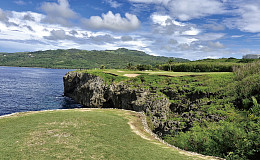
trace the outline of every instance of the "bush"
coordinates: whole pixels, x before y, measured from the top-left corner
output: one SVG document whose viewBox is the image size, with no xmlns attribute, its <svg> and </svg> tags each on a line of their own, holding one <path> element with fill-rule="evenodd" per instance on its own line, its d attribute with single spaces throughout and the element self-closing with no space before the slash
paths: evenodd
<svg viewBox="0 0 260 160">
<path fill-rule="evenodd" d="M 259 148 L 259 139 L 257 135 L 260 135 L 259 128 L 259 124 L 257 127 L 257 123 L 250 122 L 250 123 L 239 124 L 231 122 L 223 121 L 218 122 L 220 123 L 212 123 L 206 127 L 202 127 L 197 123 L 190 131 L 177 133 L 174 137 L 167 136 L 165 140 L 170 141 L 176 146 L 188 150 L 204 154 L 227 158 L 228 159 L 257 159 Z M 244 130 L 245 127 L 248 130 Z"/>
<path fill-rule="evenodd" d="M 256 61 L 256 62 L 251 63 L 240 66 L 233 66 L 233 72 L 234 72 L 236 76 L 236 80 L 241 80 L 246 77 L 251 75 L 258 74 L 260 73 L 260 61 Z"/>
<path fill-rule="evenodd" d="M 257 101 L 255 97 L 254 96 L 252 97 L 253 103 L 252 109 L 251 107 L 249 111 L 251 116 L 254 116 L 259 117 L 260 115 L 260 106 Z"/>
<path fill-rule="evenodd" d="M 255 62 L 253 63 L 248 64 L 238 67 L 233 67 L 234 72 L 236 81 L 231 93 L 234 97 L 235 96 L 236 105 L 240 108 L 249 109 L 253 106 L 253 102 L 252 97 L 253 95 L 255 97 L 256 101 L 260 101 L 260 94 L 259 96 L 260 90 L 260 62 Z"/>
<path fill-rule="evenodd" d="M 232 72 L 234 66 L 238 66 L 242 65 L 237 63 L 219 62 L 188 62 L 186 63 L 176 63 L 169 65 L 170 64 L 166 64 L 159 66 L 159 69 L 167 71 L 170 70 L 170 66 L 171 68 L 171 70 L 175 72 Z"/>
<path fill-rule="evenodd" d="M 144 70 L 152 70 L 153 67 L 150 65 L 138 65 L 136 66 L 137 70 L 143 71 Z"/>
</svg>

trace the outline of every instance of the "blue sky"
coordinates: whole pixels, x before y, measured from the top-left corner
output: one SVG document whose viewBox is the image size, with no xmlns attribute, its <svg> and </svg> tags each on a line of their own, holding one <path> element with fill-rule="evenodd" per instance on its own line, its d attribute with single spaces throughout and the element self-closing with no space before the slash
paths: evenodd
<svg viewBox="0 0 260 160">
<path fill-rule="evenodd" d="M 31 51 L 53 49 L 64 49 L 73 48 L 89 50 L 98 50 L 115 49 L 123 47 L 130 49 L 134 49 L 141 50 L 151 55 L 186 58 L 193 60 L 197 59 L 231 57 L 240 58 L 246 54 L 260 54 L 260 0 L 7 0 L 0 0 L 0 52 L 14 52 Z"/>
</svg>

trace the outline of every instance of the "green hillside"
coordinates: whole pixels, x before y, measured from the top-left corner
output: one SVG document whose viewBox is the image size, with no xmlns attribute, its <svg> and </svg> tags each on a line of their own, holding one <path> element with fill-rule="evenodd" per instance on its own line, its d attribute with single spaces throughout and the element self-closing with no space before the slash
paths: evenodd
<svg viewBox="0 0 260 160">
<path fill-rule="evenodd" d="M 83 68 L 87 69 L 92 68 L 100 68 L 103 64 L 107 68 L 125 68 L 128 64 L 135 65 L 141 64 L 148 65 L 153 65 L 160 64 L 168 62 L 172 58 L 167 57 L 155 56 L 149 55 L 141 51 L 134 50 L 130 50 L 123 48 L 115 50 L 108 50 L 100 51 L 94 50 L 90 51 L 74 49 L 62 50 L 61 49 L 55 50 L 38 51 L 34 52 L 10 53 L 0 53 L 0 65 L 3 66 L 33 67 L 54 68 Z M 174 61 L 179 62 L 189 61 L 185 59 L 177 58 Z"/>
</svg>

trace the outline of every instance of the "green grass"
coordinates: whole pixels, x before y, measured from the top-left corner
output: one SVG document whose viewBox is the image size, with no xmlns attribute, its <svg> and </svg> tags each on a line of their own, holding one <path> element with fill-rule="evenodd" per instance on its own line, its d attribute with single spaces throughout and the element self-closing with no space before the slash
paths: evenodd
<svg viewBox="0 0 260 160">
<path fill-rule="evenodd" d="M 171 76 L 173 77 L 178 76 L 183 76 L 200 75 L 217 74 L 230 74 L 230 72 L 178 72 L 162 71 L 137 71 L 121 70 L 111 69 L 107 69 L 102 71 L 106 73 L 111 73 L 119 76 L 123 76 L 125 74 L 143 74 L 154 75 Z M 122 72 L 119 71 L 124 71 Z"/>
<path fill-rule="evenodd" d="M 104 79 L 104 80 L 109 86 L 111 83 L 115 83 L 123 81 L 128 81 L 126 82 L 134 85 L 138 85 L 142 84 L 144 86 L 142 87 L 155 86 L 161 88 L 160 86 L 165 86 L 169 85 L 170 81 L 175 85 L 181 81 L 183 81 L 182 78 L 187 79 L 191 79 L 188 81 L 192 81 L 194 79 L 190 76 L 194 76 L 199 77 L 199 76 L 206 77 L 203 79 L 207 79 L 210 78 L 206 76 L 221 77 L 229 77 L 233 75 L 233 73 L 229 72 L 179 72 L 157 71 L 133 71 L 121 69 L 120 70 L 114 69 L 100 69 L 96 70 L 92 69 L 93 70 L 77 70 L 73 72 L 86 73 L 87 73 L 98 76 Z M 127 74 L 136 74 L 139 76 L 135 77 L 130 77 L 124 76 Z M 145 80 L 142 83 L 141 80 Z M 186 84 L 181 84 L 182 86 Z"/>
<path fill-rule="evenodd" d="M 112 83 L 117 83 L 123 81 L 127 84 L 129 84 L 133 87 L 153 88 L 156 88 L 157 92 L 167 92 L 168 88 L 175 89 L 181 91 L 183 90 L 194 93 L 197 92 L 198 94 L 205 93 L 203 94 L 210 93 L 214 93 L 219 94 L 220 91 L 227 87 L 229 83 L 233 82 L 234 76 L 232 72 L 179 72 L 157 71 L 135 71 L 125 70 L 107 69 L 101 70 L 85 70 L 77 71 L 75 72 L 87 73 L 95 75 L 100 77 L 104 79 L 104 80 L 108 85 Z M 126 74 L 138 74 L 138 77 L 129 77 L 123 76 Z"/>
<path fill-rule="evenodd" d="M 159 143 L 155 140 L 149 140 L 141 138 L 141 137 L 133 132 L 128 124 L 129 120 L 141 133 L 147 137 L 150 137 L 147 133 L 143 131 L 141 122 L 136 113 L 119 110 L 104 110 L 94 109 L 90 111 L 82 109 L 76 109 L 72 110 L 49 111 L 39 112 L 18 113 L 20 114 L 8 117 L 0 118 L 0 159 L 111 159 L 115 160 L 130 159 L 145 159 L 149 160 L 154 159 L 174 159 L 178 160 L 187 159 L 198 159 L 201 157 L 186 155 L 175 149 L 167 147 L 166 145 Z"/>
</svg>

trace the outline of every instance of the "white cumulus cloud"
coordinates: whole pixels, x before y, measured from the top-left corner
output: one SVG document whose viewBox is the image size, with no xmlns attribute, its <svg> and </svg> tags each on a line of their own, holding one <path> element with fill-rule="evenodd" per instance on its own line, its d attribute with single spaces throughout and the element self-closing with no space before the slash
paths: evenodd
<svg viewBox="0 0 260 160">
<path fill-rule="evenodd" d="M 188 35 L 193 36 L 198 35 L 201 31 L 199 29 L 192 27 L 188 30 L 183 32 L 182 31 L 182 35 Z"/>
<path fill-rule="evenodd" d="M 176 18 L 182 21 L 185 21 L 197 18 L 200 18 L 212 15 L 218 14 L 222 14 L 226 12 L 226 10 L 223 0 L 222 2 L 218 0 L 129 0 L 129 1 L 138 3 L 153 4 L 160 4 L 170 11 L 171 16 Z"/>
<path fill-rule="evenodd" d="M 70 25 L 70 24 L 69 20 L 77 18 L 77 13 L 75 12 L 71 9 L 69 4 L 67 0 L 58 0 L 58 3 L 46 2 L 43 3 L 41 7 L 41 8 L 47 15 L 46 19 L 44 19 L 44 23 L 45 22 L 53 24 L 57 24 L 66 25 L 64 26 Z"/>
<path fill-rule="evenodd" d="M 209 44 L 210 47 L 218 49 L 219 48 L 224 48 L 225 47 L 224 44 L 220 43 L 219 41 L 215 42 L 210 41 Z"/>
<path fill-rule="evenodd" d="M 122 4 L 117 2 L 117 1 L 110 0 L 106 0 L 106 4 L 107 3 L 113 8 L 117 8 L 121 6 L 122 6 Z"/>
<path fill-rule="evenodd" d="M 0 21 L 5 22 L 9 21 L 8 20 L 8 19 L 4 11 L 0 8 Z"/>
<path fill-rule="evenodd" d="M 204 17 L 216 14 L 222 14 L 225 12 L 225 8 L 222 2 L 221 2 L 217 0 L 172 0 L 168 5 L 168 7 L 171 13 L 171 15 L 183 21 L 191 20 L 191 19 Z"/>
<path fill-rule="evenodd" d="M 152 19 L 153 23 L 161 25 L 161 26 L 165 26 L 173 24 L 179 26 L 184 26 L 186 25 L 182 23 L 172 19 L 169 15 L 163 15 L 155 13 L 153 14 L 152 14 L 150 18 Z"/>
<path fill-rule="evenodd" d="M 22 0 L 18 0 L 13 2 L 16 3 L 18 5 L 26 5 L 26 2 Z"/>
<path fill-rule="evenodd" d="M 112 13 L 112 11 L 110 11 L 106 14 L 103 13 L 101 17 L 99 16 L 93 16 L 89 18 L 91 19 L 83 19 L 82 21 L 85 26 L 95 29 L 102 29 L 116 31 L 128 31 L 135 30 L 140 26 L 140 22 L 136 15 L 131 14 L 127 13 L 125 14 L 125 18 L 121 17 L 121 16 L 119 13 L 115 14 Z"/>
<path fill-rule="evenodd" d="M 129 0 L 129 1 L 137 3 L 149 3 L 147 4 L 151 3 L 160 4 L 161 3 L 166 4 L 170 1 L 172 0 Z"/>
<path fill-rule="evenodd" d="M 132 41 L 134 39 L 130 36 L 122 36 L 121 39 L 123 41 Z"/>
<path fill-rule="evenodd" d="M 230 28 L 237 28 L 241 30 L 242 31 L 256 33 L 256 32 L 260 32 L 260 3 L 256 1 L 248 1 L 248 2 L 236 4 L 238 8 L 235 13 L 239 16 L 235 18 L 230 18 L 225 20 L 226 25 Z"/>
<path fill-rule="evenodd" d="M 50 36 L 45 36 L 44 38 L 51 40 L 64 40 L 68 39 L 69 40 L 74 38 L 74 37 L 67 35 L 65 31 L 61 29 L 57 30 L 53 30 L 50 32 Z"/>
</svg>

